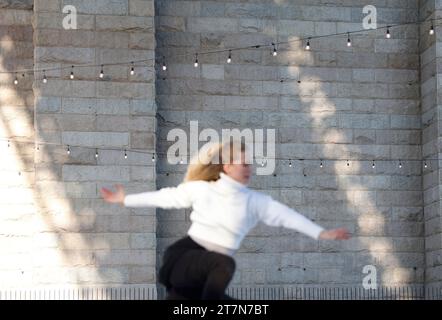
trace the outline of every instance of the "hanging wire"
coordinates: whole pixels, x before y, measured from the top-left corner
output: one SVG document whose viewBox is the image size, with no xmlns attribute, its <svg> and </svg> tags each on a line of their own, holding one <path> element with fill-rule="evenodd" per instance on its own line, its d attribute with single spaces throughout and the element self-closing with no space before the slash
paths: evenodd
<svg viewBox="0 0 442 320">
<path fill-rule="evenodd" d="M 90 146 L 73 145 L 69 144 L 63 144 L 39 141 L 32 141 L 4 138 L 0 137 L 0 141 L 4 141 L 10 146 L 13 141 L 16 144 L 31 144 L 40 146 L 49 145 L 62 147 L 66 149 L 68 154 L 70 154 L 71 148 L 76 148 L 87 149 L 93 151 L 97 154 L 100 150 L 124 152 L 126 159 L 129 153 L 142 154 L 147 154 L 152 156 L 152 162 L 155 162 L 157 156 L 167 156 L 169 152 L 161 152 L 133 149 L 129 149 L 122 147 L 103 147 L 99 148 Z M 293 166 L 293 161 L 302 161 L 306 160 L 311 161 L 320 161 L 320 167 L 324 167 L 324 159 L 310 158 L 279 157 L 275 156 L 275 157 L 266 156 L 266 159 L 261 158 L 260 165 L 267 163 L 267 159 L 274 160 L 278 160 L 287 162 Z M 393 159 L 387 159 L 367 160 L 355 158 L 356 159 L 351 159 L 351 161 L 370 162 L 374 164 L 375 161 L 380 162 L 396 162 L 399 160 Z M 428 161 L 435 160 L 440 160 L 438 159 L 427 158 L 425 159 L 407 159 L 404 161 L 413 162 L 422 162 L 425 168 L 428 168 Z M 350 159 L 348 158 L 327 158 L 326 161 L 345 161 L 348 167 L 350 165 Z M 399 162 L 399 166 L 403 167 L 402 158 Z"/>
<path fill-rule="evenodd" d="M 434 22 L 442 20 L 442 18 L 437 18 L 435 19 L 430 19 L 421 21 L 402 23 L 380 27 L 373 29 L 363 29 L 357 30 L 323 35 L 303 37 L 286 41 L 274 42 L 270 44 L 258 44 L 250 46 L 212 50 L 213 51 L 198 52 L 197 55 L 216 54 L 216 53 L 234 51 L 255 48 L 268 47 L 270 46 L 274 48 L 273 52 L 275 52 L 277 46 L 279 46 L 299 42 L 303 42 L 321 38 L 332 37 L 347 35 L 347 40 L 350 40 L 350 46 L 351 44 L 350 35 L 353 34 L 370 32 L 378 30 L 387 29 L 391 30 L 393 28 L 409 25 L 418 25 L 426 23 L 431 23 L 431 27 L 429 29 L 429 34 L 434 34 Z M 30 68 L 26 69 L 11 71 L 0 71 L 0 74 L 29 73 L 40 72 L 44 71 L 41 69 Z M 105 63 L 104 66 L 121 65 L 130 65 L 132 61 L 128 61 L 124 62 Z M 86 64 L 82 65 L 74 65 L 78 68 L 97 67 L 101 66 L 101 64 Z M 157 58 L 151 58 L 147 59 L 142 59 L 132 62 L 139 63 L 153 62 Z M 46 68 L 46 71 L 59 70 L 63 70 L 72 67 L 60 67 Z M 186 57 L 190 55 L 190 53 L 185 53 L 173 56 L 177 57 Z"/>
<path fill-rule="evenodd" d="M 310 40 L 347 34 L 347 45 L 351 46 L 350 34 L 365 32 L 387 28 L 386 34 L 389 39 L 390 28 L 409 25 L 431 22 L 431 26 L 429 32 L 430 36 L 434 34 L 434 22 L 437 21 L 442 20 L 442 18 L 437 19 L 432 19 L 420 22 L 412 22 L 399 24 L 376 28 L 377 29 L 365 29 L 348 32 L 344 32 L 325 35 L 313 36 L 282 42 L 272 42 L 273 50 L 273 55 L 277 55 L 276 45 L 281 45 L 307 40 L 306 50 L 310 50 Z M 18 79 L 17 74 L 20 72 L 24 78 L 26 73 L 43 71 L 43 82 L 47 83 L 46 71 L 57 70 L 62 70 L 70 67 L 55 67 L 41 70 L 37 69 L 27 69 L 12 71 L 1 71 L 0 74 L 16 74 L 14 84 L 18 85 Z M 228 64 L 231 59 L 231 52 L 234 50 L 241 50 L 245 49 L 265 47 L 269 45 L 255 45 L 251 46 L 234 48 L 196 53 L 195 65 L 198 66 L 198 54 L 210 54 L 229 51 Z M 155 60 L 154 57 L 150 59 L 144 59 L 130 62 L 131 66 L 131 75 L 134 75 L 134 67 L 135 63 L 143 63 Z M 74 79 L 74 67 L 93 67 L 98 65 L 71 65 L 70 79 Z M 119 62 L 115 63 L 101 64 L 102 70 L 101 68 L 100 78 L 102 78 L 104 74 L 103 69 L 105 65 L 121 65 L 128 64 L 128 62 Z M 152 152 L 144 152 L 137 150 L 131 150 L 131 152 L 142 153 L 148 153 L 152 154 Z M 165 59 L 163 55 L 163 70 L 166 70 Z M 409 159 L 406 161 L 423 161 L 419 159 Z M 70 147 L 68 144 L 67 149 L 67 153 L 70 154 Z M 124 150 L 126 160 L 127 158 L 127 150 Z M 122 150 L 120 149 L 111 149 L 107 148 L 107 150 Z M 427 168 L 427 163 L 425 162 L 423 167 Z M 83 146 L 76 146 L 80 148 L 88 148 Z M 320 167 L 322 168 L 323 164 L 321 159 Z M 188 54 L 177 55 L 180 56 L 187 56 Z M 400 162 L 398 167 L 402 167 L 402 163 Z M 394 161 L 392 160 L 381 160 L 380 161 Z M 49 144 L 40 142 L 39 144 Z M 347 166 L 349 166 L 348 159 L 347 161 Z M 338 161 L 343 159 L 334 159 Z M 153 155 L 152 161 L 154 161 L 154 157 Z M 275 158 L 275 160 L 283 158 Z"/>
</svg>

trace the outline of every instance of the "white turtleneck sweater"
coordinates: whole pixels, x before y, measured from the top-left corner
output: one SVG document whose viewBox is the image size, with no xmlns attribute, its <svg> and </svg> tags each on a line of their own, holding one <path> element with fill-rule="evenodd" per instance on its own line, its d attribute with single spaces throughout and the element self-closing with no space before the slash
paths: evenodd
<svg viewBox="0 0 442 320">
<path fill-rule="evenodd" d="M 182 183 L 176 187 L 167 187 L 156 191 L 127 195 L 124 200 L 124 205 L 128 207 L 158 207 L 166 209 L 173 209 L 193 207 L 190 217 L 192 223 L 188 233 L 191 238 L 197 239 L 206 244 L 211 244 L 234 251 L 240 247 L 241 242 L 250 230 L 260 221 L 270 226 L 280 226 L 296 230 L 317 240 L 323 228 L 292 209 L 264 194 L 250 189 L 244 185 L 225 174 L 220 172 L 220 179 L 211 182 L 203 181 L 192 181 Z"/>
</svg>

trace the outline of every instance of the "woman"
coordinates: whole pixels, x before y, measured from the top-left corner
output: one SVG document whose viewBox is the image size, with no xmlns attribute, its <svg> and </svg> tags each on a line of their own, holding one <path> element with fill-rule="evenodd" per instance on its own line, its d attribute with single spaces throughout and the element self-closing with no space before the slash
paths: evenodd
<svg viewBox="0 0 442 320">
<path fill-rule="evenodd" d="M 249 231 L 260 221 L 271 226 L 281 226 L 299 231 L 315 239 L 341 240 L 349 238 L 349 233 L 345 228 L 326 230 L 295 211 L 264 194 L 247 188 L 252 169 L 246 160 L 246 148 L 244 144 L 231 142 L 223 144 L 218 144 L 206 150 L 201 150 L 190 163 L 184 181 L 176 187 L 163 188 L 157 191 L 126 195 L 122 186 L 116 185 L 116 193 L 102 187 L 101 192 L 104 200 L 113 203 L 118 203 L 127 207 L 158 207 L 166 209 L 194 207 L 190 217 L 192 223 L 186 237 L 169 246 L 164 255 L 163 264 L 159 272 L 159 281 L 167 287 L 168 299 L 231 299 L 224 293 L 234 274 L 235 268 L 234 254 Z"/>
</svg>

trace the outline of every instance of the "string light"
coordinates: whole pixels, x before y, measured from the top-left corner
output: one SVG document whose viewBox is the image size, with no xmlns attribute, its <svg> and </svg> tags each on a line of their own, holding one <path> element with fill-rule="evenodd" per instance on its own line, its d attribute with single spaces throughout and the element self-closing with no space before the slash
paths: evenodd
<svg viewBox="0 0 442 320">
<path fill-rule="evenodd" d="M 196 53 L 195 58 L 194 67 L 198 67 L 198 53 Z"/>
<path fill-rule="evenodd" d="M 163 59 L 162 70 L 165 71 L 167 70 L 167 67 L 165 61 L 165 56 L 163 56 Z"/>
<path fill-rule="evenodd" d="M 26 141 L 1 138 L 0 136 L 0 140 L 6 141 L 9 149 L 11 145 L 11 141 L 15 141 L 18 143 L 29 143 L 35 144 L 36 150 L 40 150 L 39 145 L 56 145 L 61 146 L 60 144 L 54 143 L 37 143 L 34 141 Z M 152 162 L 156 162 L 156 157 L 155 153 L 138 150 L 133 150 L 130 152 L 145 154 L 152 154 Z M 290 159 L 279 158 L 275 157 L 274 160 L 288 161 L 289 167 L 293 167 L 293 159 L 289 158 Z M 418 161 L 423 163 L 424 168 L 428 168 L 427 160 L 419 159 L 410 159 L 406 161 Z M 95 153 L 95 157 L 99 158 L 99 152 L 100 148 L 94 147 Z M 260 161 L 261 166 L 263 166 L 268 162 L 265 158 Z M 127 152 L 128 150 L 124 148 L 124 155 L 127 160 L 128 155 Z M 67 145 L 66 152 L 70 155 L 70 145 Z M 81 148 L 92 149 L 91 147 L 81 146 L 75 146 Z M 320 159 L 320 167 L 323 168 L 323 161 L 324 160 Z M 372 166 L 374 169 L 376 165 L 374 160 L 372 160 Z M 402 160 L 399 160 L 399 168 L 402 168 Z M 184 164 L 184 158 L 182 157 L 179 163 Z M 349 159 L 346 160 L 347 166 L 351 166 L 350 165 Z M 298 159 L 302 161 L 307 160 L 316 160 L 314 159 Z M 328 159 L 331 160 L 335 160 L 339 161 L 344 159 Z M 119 150 L 117 149 L 112 149 L 106 148 L 106 150 Z M 167 155 L 167 153 L 159 153 L 162 154 Z M 363 162 L 366 160 L 358 160 Z M 386 161 L 392 161 L 390 160 L 383 160 Z"/>
<path fill-rule="evenodd" d="M 308 38 L 307 43 L 305 48 L 307 51 L 310 50 L 310 39 L 312 38 Z"/>
<path fill-rule="evenodd" d="M 350 33 L 348 33 L 347 46 L 349 47 L 353 46 L 352 45 L 350 37 Z"/>
<path fill-rule="evenodd" d="M 227 59 L 227 63 L 231 63 L 231 50 L 229 50 L 229 55 Z"/>
<path fill-rule="evenodd" d="M 333 33 L 335 34 L 330 34 L 314 36 L 313 37 L 303 38 L 276 43 L 271 43 L 274 47 L 274 52 L 277 54 L 276 45 L 283 43 L 288 43 L 300 41 L 305 41 L 307 38 L 309 43 L 311 39 L 316 38 L 331 37 L 340 35 L 343 33 Z M 358 30 L 357 31 L 347 32 L 348 36 L 348 40 L 347 45 L 351 47 L 350 33 L 363 32 L 367 31 L 366 29 Z M 417 21 L 417 22 L 397 24 L 393 27 L 403 26 L 411 24 L 421 24 L 429 21 Z M 435 19 L 431 19 L 432 24 L 429 32 L 432 36 L 435 33 L 433 22 L 435 21 L 442 20 L 442 18 Z M 237 49 L 260 48 L 262 45 L 254 45 L 252 46 L 234 48 Z M 211 54 L 231 50 L 233 49 L 228 49 L 224 50 L 218 50 L 211 52 L 205 52 L 202 54 Z M 154 57 L 150 59 L 146 59 L 137 61 L 138 62 L 146 62 L 151 61 L 156 59 Z M 120 65 L 126 65 L 130 62 L 122 62 L 113 64 Z M 6 73 L 11 74 L 17 71 L 3 71 L 2 73 Z M 50 70 L 61 70 L 65 67 L 60 67 L 58 68 L 53 68 Z M 42 70 L 29 69 L 29 72 L 36 72 Z M 186 56 L 189 54 L 185 53 L 177 56 Z M 379 27 L 374 29 L 370 29 L 370 31 L 380 29 Z M 388 32 L 391 27 L 393 26 L 388 26 Z M 28 70 L 24 71 L 27 72 Z M 73 77 L 70 78 L 73 79 Z"/>
<path fill-rule="evenodd" d="M 273 55 L 276 56 L 277 54 L 276 45 L 272 42 L 273 48 Z M 347 46 L 351 47 L 352 43 L 351 45 L 350 33 L 348 33 L 347 32 L 348 36 Z M 429 33 L 430 35 L 434 35 L 434 27 L 432 23 Z M 47 84 L 47 78 L 45 72 L 45 70 L 43 70 L 44 75 L 43 78 L 43 82 Z M 312 38 L 308 38 L 306 49 L 307 50 L 311 49 L 310 48 L 310 39 Z M 74 79 L 74 67 L 72 64 L 72 69 L 70 77 L 72 79 Z M 387 30 L 386 37 L 390 39 L 391 35 L 388 27 Z M 196 54 L 195 67 L 199 66 L 198 65 L 198 54 Z M 15 85 L 19 84 L 18 83 L 18 79 L 16 75 L 14 82 Z M 132 64 L 131 75 L 135 74 L 134 73 L 134 69 L 133 65 L 133 61 Z M 103 69 L 102 71 L 100 74 L 100 78 L 104 78 L 101 76 L 104 75 Z M 166 70 L 166 67 L 164 61 L 163 64 L 163 70 Z M 68 145 L 67 153 L 70 154 L 70 150 Z M 400 161 L 399 165 L 400 169 L 402 167 L 402 163 Z M 427 163 L 425 162 L 423 167 L 427 168 Z M 320 165 L 321 169 L 323 167 L 322 160 Z M 126 149 L 125 151 L 125 158 L 127 158 Z M 154 161 L 155 156 L 152 156 L 152 161 Z M 349 163 L 347 159 L 347 166 L 349 166 Z M 231 50 L 229 50 L 229 56 L 230 58 L 230 54 Z M 22 74 L 23 78 L 26 74 Z M 9 146 L 9 139 L 8 141 L 8 148 Z M 373 160 L 373 167 L 375 166 Z M 288 165 L 291 165 L 291 161 L 290 159 L 290 164 Z M 256 47 L 259 48 L 258 44 Z M 103 65 L 101 65 L 102 67 L 103 68 Z M 228 63 L 230 63 L 229 60 Z M 300 82 L 299 79 L 298 82 Z M 37 148 L 38 150 L 38 145 Z M 96 155 L 97 157 L 97 152 Z"/>
<path fill-rule="evenodd" d="M 386 38 L 389 39 L 391 38 L 391 33 L 390 35 L 389 27 L 387 27 L 386 34 Z"/>
<path fill-rule="evenodd" d="M 131 65 L 130 75 L 134 75 L 135 74 L 134 63 L 135 62 L 131 62 L 132 67 Z"/>
</svg>

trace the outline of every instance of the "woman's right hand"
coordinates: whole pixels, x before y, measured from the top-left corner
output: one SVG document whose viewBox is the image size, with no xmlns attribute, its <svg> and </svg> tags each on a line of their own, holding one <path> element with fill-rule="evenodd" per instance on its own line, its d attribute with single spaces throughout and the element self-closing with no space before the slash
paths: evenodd
<svg viewBox="0 0 442 320">
<path fill-rule="evenodd" d="M 319 238 L 319 239 L 326 240 L 346 240 L 350 238 L 351 237 L 350 233 L 347 229 L 343 228 L 339 228 L 337 229 L 325 230 L 320 233 Z"/>
<path fill-rule="evenodd" d="M 106 202 L 113 203 L 118 203 L 124 205 L 125 193 L 122 185 L 114 185 L 116 189 L 116 192 L 112 192 L 112 191 L 108 189 L 103 187 L 100 191 L 103 198 Z"/>
</svg>

